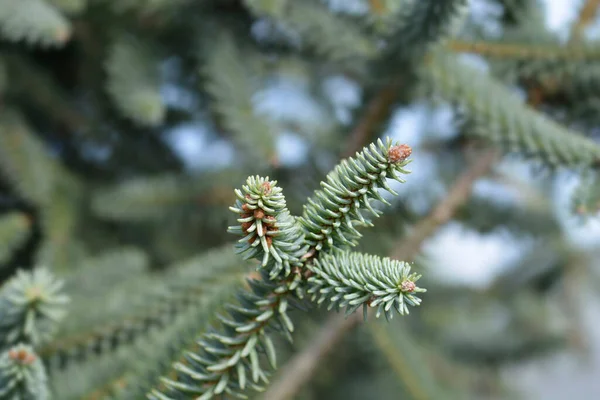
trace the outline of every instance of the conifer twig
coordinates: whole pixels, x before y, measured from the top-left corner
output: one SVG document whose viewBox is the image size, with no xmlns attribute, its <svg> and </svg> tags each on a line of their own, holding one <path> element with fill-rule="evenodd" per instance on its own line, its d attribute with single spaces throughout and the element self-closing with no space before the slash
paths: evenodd
<svg viewBox="0 0 600 400">
<path fill-rule="evenodd" d="M 330 317 L 307 348 L 293 357 L 281 370 L 279 377 L 270 387 L 263 396 L 263 400 L 289 400 L 310 380 L 320 362 L 335 346 L 343 337 L 348 332 L 360 324 L 363 318 L 362 313 L 355 313 L 347 317 L 340 314 Z M 402 240 L 402 244 L 392 257 L 404 260 L 413 259 L 417 254 L 423 241 L 434 232 L 436 228 L 449 221 L 461 205 L 468 200 L 474 182 L 479 178 L 487 174 L 497 159 L 497 149 L 491 149 L 483 152 L 459 178 L 442 201 L 436 205 L 432 212 L 417 225 L 410 236 Z"/>
</svg>

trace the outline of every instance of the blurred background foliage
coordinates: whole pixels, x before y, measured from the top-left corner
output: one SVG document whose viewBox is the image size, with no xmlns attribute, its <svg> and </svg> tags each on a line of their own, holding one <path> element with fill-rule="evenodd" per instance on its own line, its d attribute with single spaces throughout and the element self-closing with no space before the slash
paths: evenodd
<svg viewBox="0 0 600 400">
<path fill-rule="evenodd" d="M 228 209 L 235 199 L 233 190 L 249 175 L 266 174 L 283 186 L 291 213 L 299 214 L 306 199 L 335 164 L 380 137 L 390 136 L 414 148 L 406 184 L 393 186 L 400 194 L 361 241 L 359 249 L 376 255 L 405 255 L 424 276 L 424 305 L 406 317 L 391 323 L 372 321 L 346 331 L 293 398 L 328 399 L 562 398 L 566 395 L 593 398 L 600 394 L 600 333 L 598 316 L 600 184 L 599 180 L 600 48 L 595 38 L 597 1 L 570 1 L 564 10 L 572 17 L 559 32 L 548 23 L 546 3 L 532 0 L 415 1 L 411 0 L 0 0 L 0 284 L 22 270 L 43 266 L 65 281 L 64 291 L 72 300 L 53 340 L 38 347 L 55 399 L 143 398 L 139 386 L 153 385 L 187 343 L 210 324 L 211 316 L 242 282 L 247 266 L 233 253 L 226 227 L 233 220 Z M 292 313 L 299 328 L 293 343 L 277 342 L 281 365 L 311 344 L 328 316 L 316 309 L 310 313 Z M 489 143 L 503 153 L 487 151 Z"/>
</svg>

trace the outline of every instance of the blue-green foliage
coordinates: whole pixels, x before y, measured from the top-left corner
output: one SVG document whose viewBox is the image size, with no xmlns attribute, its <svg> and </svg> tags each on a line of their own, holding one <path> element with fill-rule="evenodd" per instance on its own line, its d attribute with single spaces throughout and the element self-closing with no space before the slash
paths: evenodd
<svg viewBox="0 0 600 400">
<path fill-rule="evenodd" d="M 382 212 L 375 209 L 371 204 L 371 200 L 378 200 L 385 204 L 389 204 L 379 193 L 380 187 L 395 195 L 387 183 L 388 178 L 403 182 L 399 174 L 405 174 L 409 173 L 404 168 L 407 164 L 406 158 L 410 152 L 397 159 L 390 157 L 389 151 L 393 147 L 398 151 L 398 147 L 393 146 L 389 139 L 385 144 L 381 141 L 364 148 L 362 152 L 357 153 L 355 157 L 344 160 L 331 172 L 327 176 L 325 181 L 321 183 L 322 189 L 315 191 L 314 196 L 308 199 L 302 215 L 299 220 L 304 230 L 308 243 L 318 251 L 324 249 L 344 248 L 356 245 L 361 235 L 355 226 L 370 226 L 371 222 L 361 213 L 361 209 L 365 209 L 373 216 L 377 217 Z"/>
<path fill-rule="evenodd" d="M 19 344 L 9 348 L 0 354 L 0 400 L 48 400 L 50 396 L 47 385 L 47 377 L 42 362 L 36 354 L 31 346 L 23 344 Z"/>
<path fill-rule="evenodd" d="M 411 273 L 410 264 L 400 261 L 352 252 L 334 252 L 330 254 L 324 254 L 315 260 L 314 264 L 308 267 L 313 274 L 308 280 L 308 292 L 318 304 L 326 302 L 328 309 L 337 308 L 346 308 L 348 314 L 362 306 L 365 311 L 370 307 L 377 308 L 376 317 L 384 312 L 387 318 L 391 320 L 395 309 L 400 315 L 409 314 L 408 306 L 418 306 L 422 302 L 415 294 L 426 290 L 416 286 L 415 282 L 421 277 L 416 273 Z"/>
<path fill-rule="evenodd" d="M 271 278 L 275 278 L 281 274 L 288 277 L 293 267 L 300 267 L 302 263 L 301 258 L 306 252 L 308 247 L 304 242 L 304 235 L 287 208 L 285 199 L 281 188 L 277 186 L 278 182 L 256 176 L 257 177 L 249 177 L 242 190 L 236 189 L 235 193 L 237 198 L 236 204 L 229 209 L 240 216 L 237 221 L 241 224 L 228 228 L 231 233 L 242 236 L 236 247 L 247 259 L 254 258 L 262 260 L 262 267 L 268 270 Z"/>
<path fill-rule="evenodd" d="M 30 272 L 20 271 L 9 281 L 5 283 L 0 292 L 0 347 L 4 348 L 22 342 L 37 346 L 48 341 L 56 331 L 58 324 L 65 314 L 65 306 L 68 302 L 68 297 L 61 292 L 62 282 L 54 278 L 48 270 L 41 268 Z"/>
<path fill-rule="evenodd" d="M 353 225 L 357 219 L 364 225 L 366 221 L 359 210 L 365 208 L 375 215 L 381 214 L 370 205 L 372 198 L 384 201 L 377 191 L 380 186 L 393 193 L 385 181 L 389 178 L 400 180 L 397 172 L 406 173 L 404 167 L 411 152 L 410 147 L 387 140 L 365 148 L 353 159 L 345 160 L 328 175 L 323 191 L 317 191 L 316 200 L 310 199 L 304 214 L 299 220 L 289 214 L 282 189 L 275 182 L 263 177 L 249 177 L 241 190 L 236 190 L 237 202 L 230 210 L 238 215 L 238 225 L 229 228 L 230 232 L 242 237 L 238 242 L 238 250 L 247 258 L 255 258 L 261 262 L 258 276 L 248 282 L 250 288 L 239 292 L 236 304 L 226 305 L 227 316 L 218 315 L 219 326 L 203 333 L 197 341 L 199 348 L 186 352 L 185 360 L 173 364 L 173 373 L 164 377 L 161 384 L 154 387 L 148 396 L 154 400 L 193 397 L 204 400 L 221 394 L 243 398 L 245 389 L 261 390 L 268 381 L 268 375 L 261 365 L 261 354 L 266 354 L 271 368 L 276 366 L 275 348 L 270 333 L 275 332 L 282 333 L 290 340 L 294 327 L 288 313 L 292 305 L 303 300 L 307 291 L 319 304 L 328 299 L 331 308 L 348 307 L 349 313 L 361 306 L 378 308 L 377 317 L 383 309 L 389 319 L 394 309 L 403 315 L 408 312 L 407 305 L 417 306 L 421 302 L 413 293 L 424 291 L 414 285 L 419 275 L 410 273 L 410 268 L 407 264 L 373 256 L 339 253 L 340 249 L 347 246 L 349 237 L 355 242 L 359 235 Z"/>
</svg>

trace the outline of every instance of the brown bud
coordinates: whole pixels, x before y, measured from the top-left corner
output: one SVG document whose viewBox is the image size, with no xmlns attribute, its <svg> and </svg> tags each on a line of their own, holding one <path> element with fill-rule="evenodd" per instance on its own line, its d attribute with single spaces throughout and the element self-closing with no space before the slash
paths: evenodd
<svg viewBox="0 0 600 400">
<path fill-rule="evenodd" d="M 271 236 L 266 236 L 266 239 L 267 247 L 271 247 L 272 245 L 273 240 Z"/>
<path fill-rule="evenodd" d="M 247 232 L 248 229 L 252 226 L 252 222 L 245 222 L 241 224 L 241 225 L 243 232 Z"/>
<path fill-rule="evenodd" d="M 406 280 L 401 283 L 400 288 L 402 292 L 406 292 L 409 293 L 413 292 L 416 288 L 416 284 L 413 282 L 409 280 Z"/>
<path fill-rule="evenodd" d="M 264 224 L 268 227 L 273 227 L 276 221 L 275 217 L 271 216 L 266 216 L 264 220 Z"/>
<path fill-rule="evenodd" d="M 410 156 L 412 152 L 412 148 L 405 144 L 397 145 L 390 148 L 388 152 L 388 158 L 389 162 L 394 163 L 399 163 L 405 160 Z"/>
<path fill-rule="evenodd" d="M 374 306 L 372 305 L 374 300 L 376 299 L 375 296 L 371 296 L 367 301 L 367 305 L 370 307 Z"/>
<path fill-rule="evenodd" d="M 265 214 L 263 210 L 259 208 L 254 211 L 254 218 L 261 220 L 265 217 Z"/>
<path fill-rule="evenodd" d="M 244 212 L 249 212 L 251 211 L 249 206 L 247 205 L 249 204 L 243 204 L 241 208 Z"/>
<path fill-rule="evenodd" d="M 262 184 L 262 189 L 264 194 L 269 194 L 271 191 L 271 183 L 268 181 L 267 181 Z"/>
<path fill-rule="evenodd" d="M 36 356 L 33 354 L 29 352 L 24 349 L 21 349 L 17 350 L 10 350 L 9 353 L 9 357 L 13 360 L 27 365 L 32 363 L 36 360 Z"/>
</svg>

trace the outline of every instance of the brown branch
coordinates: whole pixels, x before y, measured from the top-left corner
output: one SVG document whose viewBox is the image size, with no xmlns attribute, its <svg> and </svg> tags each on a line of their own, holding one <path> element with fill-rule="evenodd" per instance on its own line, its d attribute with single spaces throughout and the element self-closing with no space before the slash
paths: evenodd
<svg viewBox="0 0 600 400">
<path fill-rule="evenodd" d="M 388 116 L 401 88 L 400 80 L 396 79 L 388 84 L 381 88 L 369 102 L 363 115 L 351 133 L 347 142 L 347 146 L 342 155 L 342 159 L 352 156 L 358 151 L 367 143 L 369 142 L 379 124 Z"/>
<path fill-rule="evenodd" d="M 330 317 L 323 328 L 318 332 L 315 338 L 308 347 L 293 357 L 282 369 L 277 380 L 272 384 L 263 397 L 264 400 L 290 400 L 311 378 L 321 360 L 331 351 L 347 332 L 359 325 L 362 320 L 362 313 L 355 313 L 347 318 L 340 314 Z M 468 200 L 474 183 L 479 178 L 487 174 L 497 159 L 497 150 L 484 150 L 471 165 L 457 180 L 447 195 L 432 211 L 429 216 L 419 223 L 408 238 L 403 240 L 401 246 L 393 253 L 393 257 L 405 260 L 411 260 L 417 255 L 423 241 L 434 232 L 437 227 L 449 221 L 461 205 Z"/>
<path fill-rule="evenodd" d="M 478 178 L 485 175 L 491 168 L 497 160 L 498 154 L 497 149 L 490 149 L 483 152 L 461 176 L 457 180 L 445 198 L 433 209 L 429 215 L 418 223 L 408 237 L 404 239 L 392 254 L 392 258 L 404 260 L 413 258 L 419 251 L 421 246 L 425 239 L 433 234 L 438 227 L 450 221 L 461 205 L 465 203 L 469 198 L 473 184 Z"/>
<path fill-rule="evenodd" d="M 596 15 L 600 4 L 600 0 L 586 0 L 583 4 L 580 10 L 577 18 L 575 22 L 571 28 L 570 35 L 570 42 L 576 42 L 581 40 L 583 33 L 584 29 L 592 22 Z"/>
<path fill-rule="evenodd" d="M 486 41 L 474 41 L 452 40 L 447 43 L 448 49 L 454 52 L 476 54 L 491 58 L 508 59 L 537 60 L 558 60 L 577 61 L 594 60 L 598 58 L 598 52 L 593 48 L 579 44 L 574 46 L 540 45 L 535 45 L 515 43 L 501 43 Z"/>
</svg>

